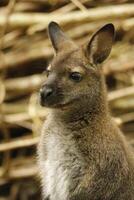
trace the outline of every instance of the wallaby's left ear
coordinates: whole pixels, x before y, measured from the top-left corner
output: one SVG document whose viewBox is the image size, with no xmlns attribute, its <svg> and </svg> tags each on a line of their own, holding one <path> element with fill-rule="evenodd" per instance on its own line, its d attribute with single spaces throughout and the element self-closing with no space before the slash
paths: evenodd
<svg viewBox="0 0 134 200">
<path fill-rule="evenodd" d="M 48 29 L 49 37 L 56 52 L 56 53 L 60 51 L 64 51 L 63 50 L 65 51 L 69 49 L 70 50 L 72 48 L 76 47 L 76 46 L 72 40 L 63 32 L 59 25 L 55 22 L 50 22 L 48 26 Z"/>
<path fill-rule="evenodd" d="M 109 23 L 111 24 L 107 24 L 104 26 L 99 30 L 95 33 L 88 44 L 86 51 L 86 54 L 90 60 L 91 63 L 95 64 L 99 64 L 103 62 L 109 55 L 111 51 L 113 42 L 114 41 L 115 31 L 113 24 Z"/>
</svg>

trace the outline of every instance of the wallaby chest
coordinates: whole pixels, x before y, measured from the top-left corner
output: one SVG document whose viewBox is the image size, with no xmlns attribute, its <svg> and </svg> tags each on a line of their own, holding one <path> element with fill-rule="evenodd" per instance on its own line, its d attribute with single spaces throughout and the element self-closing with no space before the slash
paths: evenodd
<svg viewBox="0 0 134 200">
<path fill-rule="evenodd" d="M 42 155 L 42 159 L 41 160 L 44 164 L 43 170 L 46 187 L 45 192 L 47 195 L 51 195 L 51 199 L 57 199 L 62 200 L 67 199 L 69 195 L 71 190 L 74 190 L 77 185 L 78 182 L 84 171 L 84 164 L 83 159 L 77 147 L 76 142 L 73 138 L 73 137 L 72 133 L 67 130 L 60 125 L 58 128 L 55 124 L 55 126 L 47 128 L 47 127 L 43 129 L 44 135 L 45 133 L 42 146 L 46 145 L 45 146 L 45 147 L 47 154 L 46 158 L 44 159 L 45 156 Z"/>
</svg>

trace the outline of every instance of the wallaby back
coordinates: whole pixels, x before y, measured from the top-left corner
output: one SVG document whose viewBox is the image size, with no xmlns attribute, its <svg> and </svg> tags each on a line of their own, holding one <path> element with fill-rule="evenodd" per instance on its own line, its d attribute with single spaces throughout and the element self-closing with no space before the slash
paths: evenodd
<svg viewBox="0 0 134 200">
<path fill-rule="evenodd" d="M 50 38 L 55 51 L 55 56 L 47 70 L 47 78 L 40 91 L 40 97 L 41 105 L 49 108 L 49 114 L 44 124 L 38 148 L 38 160 L 41 177 L 43 194 L 43 199 L 57 200 L 134 200 L 134 157 L 131 149 L 120 131 L 112 119 L 108 108 L 107 97 L 107 93 L 104 78 L 102 72 L 101 63 L 109 56 L 114 38 L 114 28 L 112 24 L 108 24 L 103 27 L 93 35 L 89 43 L 80 48 L 71 40 L 67 37 L 55 22 L 51 22 L 48 29 Z"/>
</svg>

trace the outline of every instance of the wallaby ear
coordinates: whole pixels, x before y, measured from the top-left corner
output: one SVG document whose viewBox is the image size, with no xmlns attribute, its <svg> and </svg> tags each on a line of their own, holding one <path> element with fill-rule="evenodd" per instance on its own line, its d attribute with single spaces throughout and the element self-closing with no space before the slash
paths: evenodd
<svg viewBox="0 0 134 200">
<path fill-rule="evenodd" d="M 66 36 L 60 27 L 56 22 L 50 22 L 48 26 L 48 31 L 50 39 L 54 48 L 56 52 L 60 51 L 64 49 L 65 50 L 70 48 L 76 46 L 70 38 Z"/>
<path fill-rule="evenodd" d="M 86 50 L 86 54 L 90 60 L 91 63 L 95 64 L 99 64 L 103 62 L 109 55 L 111 51 L 113 42 L 114 40 L 115 30 L 113 24 L 109 23 L 111 24 L 107 24 L 104 26 L 93 35 L 90 41 L 87 46 Z"/>
</svg>

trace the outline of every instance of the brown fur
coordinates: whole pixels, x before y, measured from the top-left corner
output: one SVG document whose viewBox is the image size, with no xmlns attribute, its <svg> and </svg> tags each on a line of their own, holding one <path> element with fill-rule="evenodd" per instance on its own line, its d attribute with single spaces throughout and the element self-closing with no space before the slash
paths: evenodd
<svg viewBox="0 0 134 200">
<path fill-rule="evenodd" d="M 56 55 L 49 67 L 50 73 L 40 93 L 46 92 L 46 87 L 52 87 L 54 92 L 48 101 L 42 95 L 41 104 L 49 108 L 49 115 L 44 124 L 40 141 L 38 148 L 38 158 L 41 176 L 43 192 L 43 197 L 52 200 L 134 200 L 134 158 L 131 149 L 120 131 L 112 119 L 108 108 L 106 87 L 100 64 L 107 58 L 111 50 L 114 34 L 113 25 L 107 25 L 98 31 L 92 38 L 86 48 L 79 48 L 63 33 L 58 25 L 52 22 L 49 26 L 49 34 L 53 45 L 56 51 Z M 69 79 L 69 74 L 76 71 L 82 75 L 82 80 L 78 82 Z"/>
</svg>

